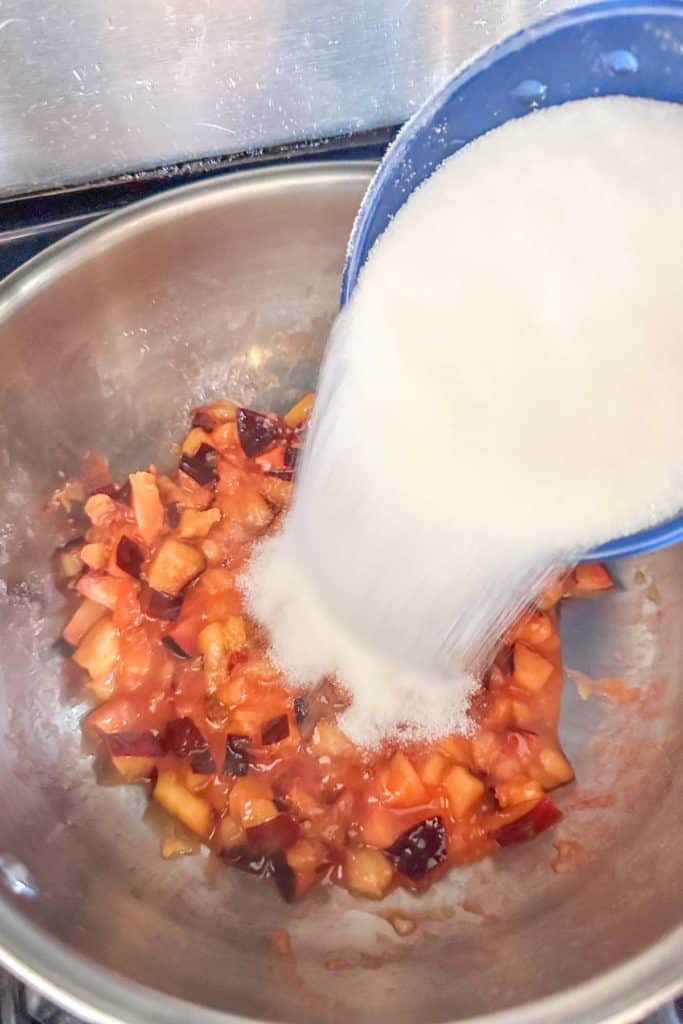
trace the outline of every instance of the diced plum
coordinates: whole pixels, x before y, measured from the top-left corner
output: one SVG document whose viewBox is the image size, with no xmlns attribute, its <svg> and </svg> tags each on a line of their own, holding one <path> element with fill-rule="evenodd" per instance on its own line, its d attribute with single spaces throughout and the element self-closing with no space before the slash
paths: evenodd
<svg viewBox="0 0 683 1024">
<path fill-rule="evenodd" d="M 172 538 L 165 538 L 153 558 L 147 573 L 147 582 L 152 589 L 175 597 L 194 579 L 203 571 L 205 563 L 203 555 L 197 548 Z"/>
<path fill-rule="evenodd" d="M 438 816 L 433 816 L 405 831 L 384 853 L 398 871 L 414 882 L 419 881 L 429 872 L 445 861 L 448 855 L 446 833 L 442 819 Z"/>
<path fill-rule="evenodd" d="M 206 409 L 202 408 L 196 408 L 193 413 L 191 422 L 193 427 L 199 428 L 210 434 L 218 424 L 218 420 Z"/>
<path fill-rule="evenodd" d="M 343 871 L 344 882 L 348 889 L 357 894 L 368 898 L 381 899 L 386 893 L 392 882 L 394 875 L 394 870 L 384 854 L 379 850 L 372 847 L 351 847 L 346 852 Z"/>
<path fill-rule="evenodd" d="M 114 610 L 124 589 L 125 580 L 115 578 L 103 572 L 97 571 L 91 571 L 81 576 L 75 588 L 81 595 L 109 610 Z"/>
<path fill-rule="evenodd" d="M 113 733 L 107 733 L 106 740 L 110 755 L 114 757 L 162 757 L 166 754 L 165 746 L 160 736 L 154 731 L 149 730 L 145 731 L 136 731 Z"/>
<path fill-rule="evenodd" d="M 294 698 L 293 705 L 294 712 L 297 725 L 301 726 L 308 716 L 310 710 L 308 700 L 303 696 L 298 696 Z"/>
<path fill-rule="evenodd" d="M 237 778 L 246 776 L 248 771 L 249 763 L 248 750 L 250 743 L 249 737 L 233 734 L 229 734 L 226 739 L 226 746 L 223 770 L 224 774 Z"/>
<path fill-rule="evenodd" d="M 62 632 L 63 638 L 75 648 L 88 632 L 106 613 L 108 609 L 86 597 L 79 605 Z"/>
<path fill-rule="evenodd" d="M 461 765 L 454 765 L 447 774 L 444 781 L 451 813 L 456 820 L 464 819 L 483 797 L 485 792 L 485 786 L 478 778 Z"/>
<path fill-rule="evenodd" d="M 611 577 L 605 566 L 600 563 L 581 563 L 574 569 L 572 593 L 578 594 L 587 593 L 611 589 L 614 585 Z"/>
<path fill-rule="evenodd" d="M 164 731 L 163 741 L 168 752 L 179 758 L 188 760 L 193 772 L 200 775 L 212 774 L 216 773 L 216 766 L 207 741 L 191 718 L 183 717 L 168 722 Z"/>
<path fill-rule="evenodd" d="M 143 613 L 150 618 L 165 621 L 175 621 L 179 615 L 183 600 L 182 595 L 172 595 L 157 591 L 147 586 L 143 586 L 140 593 L 140 603 Z"/>
<path fill-rule="evenodd" d="M 133 510 L 138 528 L 143 539 L 148 545 L 153 545 L 162 530 L 164 522 L 164 512 L 155 477 L 151 472 L 138 472 L 130 475 L 131 494 Z"/>
<path fill-rule="evenodd" d="M 189 659 L 193 656 L 189 653 L 169 634 L 162 639 L 163 646 L 172 654 L 181 659 Z"/>
<path fill-rule="evenodd" d="M 527 841 L 554 825 L 561 820 L 562 814 L 550 798 L 544 796 L 538 803 L 527 812 L 513 821 L 502 826 L 493 833 L 492 837 L 500 846 L 504 847 Z"/>
<path fill-rule="evenodd" d="M 266 854 L 252 852 L 245 844 L 222 849 L 219 854 L 220 858 L 224 863 L 258 877 L 269 877 L 272 873 L 271 859 Z"/>
<path fill-rule="evenodd" d="M 535 693 L 541 690 L 549 680 L 553 672 L 553 667 L 552 663 L 525 645 L 519 642 L 514 645 L 514 680 L 517 685 L 530 692 Z"/>
<path fill-rule="evenodd" d="M 180 458 L 179 469 L 201 486 L 209 486 L 215 484 L 218 479 L 218 452 L 208 444 L 202 443 L 194 454 L 184 453 Z"/>
<path fill-rule="evenodd" d="M 287 714 L 282 714 L 264 723 L 261 733 L 261 739 L 262 745 L 267 746 L 280 742 L 288 737 L 290 732 L 289 720 Z"/>
<path fill-rule="evenodd" d="M 277 418 L 244 408 L 238 408 L 237 413 L 237 427 L 240 444 L 245 454 L 249 457 L 258 456 L 276 445 L 282 436 L 282 428 Z"/>
<path fill-rule="evenodd" d="M 73 659 L 78 665 L 86 670 L 93 679 L 107 676 L 114 669 L 119 651 L 119 637 L 111 616 L 107 614 L 94 624 L 81 642 L 73 655 Z"/>
<path fill-rule="evenodd" d="M 291 429 L 297 428 L 308 419 L 312 410 L 314 401 L 314 393 L 308 393 L 296 402 L 296 403 L 283 417 L 284 423 Z"/>
<path fill-rule="evenodd" d="M 211 830 L 212 818 L 212 810 L 209 804 L 201 797 L 191 793 L 183 786 L 173 771 L 159 771 L 154 791 L 154 798 L 171 814 L 176 817 L 192 831 L 202 837 L 206 838 Z"/>
<path fill-rule="evenodd" d="M 278 890 L 285 901 L 289 902 L 293 902 L 297 895 L 297 891 L 298 887 L 296 874 L 288 862 L 285 851 L 278 850 L 273 853 L 270 858 L 271 870 Z"/>
<path fill-rule="evenodd" d="M 286 850 L 298 840 L 300 833 L 300 826 L 290 814 L 282 813 L 258 825 L 246 828 L 247 845 L 252 852 L 263 853 L 272 853 L 277 850 Z"/>
<path fill-rule="evenodd" d="M 137 543 L 127 536 L 123 535 L 119 541 L 116 550 L 116 565 L 123 571 L 135 578 L 139 578 L 144 560 L 145 555 L 141 547 Z"/>
</svg>

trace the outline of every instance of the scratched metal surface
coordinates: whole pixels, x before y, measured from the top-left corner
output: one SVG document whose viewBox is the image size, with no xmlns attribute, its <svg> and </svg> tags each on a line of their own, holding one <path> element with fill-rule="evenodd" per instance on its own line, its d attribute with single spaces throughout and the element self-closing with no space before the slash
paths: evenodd
<svg viewBox="0 0 683 1024">
<path fill-rule="evenodd" d="M 545 14 L 574 5 L 573 0 L 223 0 L 13 0 L 0 0 L 0 196 L 79 182 L 187 160 L 253 150 L 296 140 L 314 140 L 403 122 L 459 64 L 490 43 Z"/>
</svg>

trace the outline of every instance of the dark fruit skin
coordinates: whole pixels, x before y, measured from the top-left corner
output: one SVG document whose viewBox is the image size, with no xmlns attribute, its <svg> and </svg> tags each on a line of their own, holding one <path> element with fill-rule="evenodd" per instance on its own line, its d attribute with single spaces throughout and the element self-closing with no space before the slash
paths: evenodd
<svg viewBox="0 0 683 1024">
<path fill-rule="evenodd" d="M 396 869 L 413 881 L 420 881 L 425 875 L 447 859 L 447 843 L 445 830 L 441 817 L 433 816 L 407 830 L 384 852 Z"/>
<path fill-rule="evenodd" d="M 193 455 L 183 454 L 180 460 L 179 469 L 201 486 L 206 486 L 215 484 L 218 478 L 218 454 L 215 449 L 203 443 Z"/>
<path fill-rule="evenodd" d="M 283 714 L 265 723 L 262 729 L 262 745 L 267 746 L 282 741 L 288 737 L 290 732 L 289 721 L 287 714 Z"/>
<path fill-rule="evenodd" d="M 536 806 L 515 821 L 503 826 L 493 834 L 493 839 L 502 847 L 518 844 L 529 840 L 551 827 L 562 819 L 563 815 L 550 798 L 544 797 Z"/>
<path fill-rule="evenodd" d="M 143 585 L 140 595 L 140 601 L 142 612 L 150 618 L 166 621 L 175 621 L 179 614 L 183 601 L 183 595 L 169 595 Z"/>
<path fill-rule="evenodd" d="M 309 705 L 307 700 L 304 696 L 299 696 L 294 698 L 293 705 L 297 725 L 301 725 L 309 715 Z"/>
<path fill-rule="evenodd" d="M 275 882 L 277 888 L 283 898 L 288 902 L 293 902 L 297 894 L 297 883 L 296 874 L 289 864 L 284 851 L 277 851 L 272 854 L 270 859 L 271 869 Z"/>
<path fill-rule="evenodd" d="M 249 764 L 248 750 L 249 744 L 249 737 L 232 734 L 227 736 L 223 773 L 232 777 L 242 777 L 247 775 Z"/>
<path fill-rule="evenodd" d="M 288 813 L 282 813 L 261 824 L 246 830 L 247 844 L 251 852 L 259 852 L 272 853 L 277 850 L 286 850 L 296 842 L 300 835 L 300 826 Z"/>
<path fill-rule="evenodd" d="M 116 563 L 119 568 L 134 578 L 139 579 L 145 556 L 141 547 L 135 541 L 124 535 L 119 540 L 116 550 Z"/>
<path fill-rule="evenodd" d="M 216 419 L 206 410 L 200 408 L 195 410 L 194 410 L 191 423 L 193 427 L 197 427 L 211 434 L 217 425 Z"/>
<path fill-rule="evenodd" d="M 187 652 L 170 636 L 166 636 L 161 640 L 164 647 L 177 657 L 186 660 L 191 658 L 191 654 Z"/>
<path fill-rule="evenodd" d="M 129 756 L 138 757 L 154 757 L 165 756 L 166 750 L 162 738 L 152 731 L 143 731 L 137 732 L 132 731 L 128 732 L 112 733 L 106 735 L 106 741 L 111 757 Z"/>
<path fill-rule="evenodd" d="M 241 407 L 237 412 L 236 418 L 239 442 L 246 456 L 252 457 L 262 454 L 274 446 L 282 438 L 282 428 L 279 422 L 275 419 L 258 412 Z"/>
<path fill-rule="evenodd" d="M 187 717 L 172 720 L 167 723 L 163 738 L 164 744 L 168 752 L 179 758 L 188 760 L 193 771 L 197 774 L 215 774 L 216 766 L 207 742 L 193 721 Z"/>
</svg>

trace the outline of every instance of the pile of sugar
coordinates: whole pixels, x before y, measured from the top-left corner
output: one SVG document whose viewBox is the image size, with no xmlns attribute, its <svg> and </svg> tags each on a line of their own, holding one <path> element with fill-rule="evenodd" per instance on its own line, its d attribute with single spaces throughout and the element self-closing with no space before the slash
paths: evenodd
<svg viewBox="0 0 683 1024">
<path fill-rule="evenodd" d="M 247 587 L 252 613 L 270 629 L 273 654 L 293 683 L 309 687 L 327 675 L 337 675 L 353 699 L 341 723 L 355 741 L 369 745 L 402 729 L 421 736 L 466 727 L 473 667 L 490 653 L 492 643 L 552 570 L 593 545 L 668 518 L 683 506 L 683 308 L 679 260 L 683 227 L 683 107 L 645 100 L 608 97 L 567 104 L 508 123 L 454 155 L 410 198 L 373 250 L 353 295 L 330 339 L 293 507 L 281 533 L 264 544 L 252 562 Z"/>
</svg>

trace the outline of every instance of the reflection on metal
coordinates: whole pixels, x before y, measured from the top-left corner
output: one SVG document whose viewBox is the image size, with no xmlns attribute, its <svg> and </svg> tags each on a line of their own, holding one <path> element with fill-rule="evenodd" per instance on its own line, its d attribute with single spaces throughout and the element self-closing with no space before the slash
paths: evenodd
<svg viewBox="0 0 683 1024">
<path fill-rule="evenodd" d="M 0 195 L 78 182 L 185 160 L 244 151 L 300 140 L 314 140 L 400 123 L 465 60 L 494 41 L 543 15 L 576 4 L 569 0 L 219 0 L 3 0 L 0 9 L 2 72 L 0 79 Z"/>
</svg>

